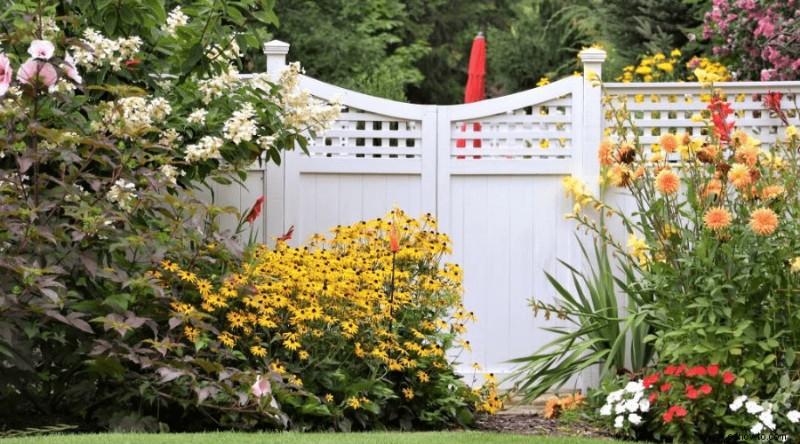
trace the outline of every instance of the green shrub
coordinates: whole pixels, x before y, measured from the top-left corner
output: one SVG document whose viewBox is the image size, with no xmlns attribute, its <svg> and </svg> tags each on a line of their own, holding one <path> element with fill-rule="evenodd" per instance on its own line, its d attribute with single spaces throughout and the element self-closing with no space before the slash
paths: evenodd
<svg viewBox="0 0 800 444">
<path fill-rule="evenodd" d="M 460 336 L 474 316 L 461 305 L 461 270 L 454 264 L 439 264 L 443 254 L 450 253 L 450 239 L 435 231 L 435 220 L 429 215 L 418 221 L 396 210 L 385 218 L 334 228 L 332 240 L 317 234 L 302 248 L 290 248 L 281 239 L 273 250 L 261 245 L 225 278 L 196 274 L 165 261 L 158 272 L 173 300 L 173 326 L 182 326 L 183 339 L 164 362 L 176 366 L 165 371 L 180 372 L 185 363 L 177 357 L 191 348 L 213 360 L 219 371 L 228 366 L 251 369 L 253 374 L 270 375 L 261 386 L 255 387 L 249 404 L 278 408 L 287 415 L 292 428 L 345 430 L 396 427 L 407 429 L 471 424 L 475 410 L 493 413 L 502 405 L 491 380 L 483 389 L 471 390 L 453 370 L 451 351 L 470 347 Z"/>
</svg>

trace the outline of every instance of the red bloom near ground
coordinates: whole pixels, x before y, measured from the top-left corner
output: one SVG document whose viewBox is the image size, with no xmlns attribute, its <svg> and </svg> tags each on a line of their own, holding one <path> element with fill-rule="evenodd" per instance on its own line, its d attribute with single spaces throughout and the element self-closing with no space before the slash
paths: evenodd
<svg viewBox="0 0 800 444">
<path fill-rule="evenodd" d="M 723 373 L 722 378 L 722 382 L 726 384 L 730 384 L 734 382 L 735 380 L 735 376 L 729 371 L 727 371 Z"/>
</svg>

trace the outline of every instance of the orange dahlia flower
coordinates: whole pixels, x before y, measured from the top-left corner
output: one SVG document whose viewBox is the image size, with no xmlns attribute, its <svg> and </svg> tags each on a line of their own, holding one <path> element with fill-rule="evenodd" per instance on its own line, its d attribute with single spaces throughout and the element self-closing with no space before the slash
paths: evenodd
<svg viewBox="0 0 800 444">
<path fill-rule="evenodd" d="M 778 224 L 778 220 L 777 216 L 773 210 L 766 208 L 761 208 L 754 211 L 751 215 L 749 223 L 750 229 L 756 234 L 764 236 L 771 235 L 777 228 Z"/>
<path fill-rule="evenodd" d="M 671 170 L 665 169 L 658 173 L 655 180 L 655 187 L 658 192 L 664 195 L 671 195 L 677 193 L 680 187 L 680 179 L 678 175 Z"/>
<path fill-rule="evenodd" d="M 715 231 L 722 230 L 730 225 L 732 218 L 730 213 L 726 209 L 719 207 L 708 209 L 703 218 L 706 228 Z"/>
</svg>

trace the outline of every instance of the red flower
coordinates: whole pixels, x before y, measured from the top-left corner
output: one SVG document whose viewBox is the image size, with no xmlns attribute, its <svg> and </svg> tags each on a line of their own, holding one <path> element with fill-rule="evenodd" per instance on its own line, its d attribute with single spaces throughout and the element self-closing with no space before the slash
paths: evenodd
<svg viewBox="0 0 800 444">
<path fill-rule="evenodd" d="M 689 399 L 695 399 L 698 397 L 699 393 L 693 386 L 689 385 L 687 385 L 686 390 L 686 397 Z"/>
<path fill-rule="evenodd" d="M 644 387 L 646 388 L 650 388 L 651 386 L 657 382 L 661 375 L 660 373 L 655 373 L 655 374 L 645 377 L 642 382 Z"/>
<path fill-rule="evenodd" d="M 725 384 L 730 384 L 734 382 L 736 378 L 735 377 L 730 371 L 725 371 L 722 376 L 722 382 Z"/>
<path fill-rule="evenodd" d="M 670 409 L 670 411 L 669 411 L 663 415 L 663 419 L 665 423 L 668 423 L 672 421 L 673 419 L 673 414 Z"/>
<path fill-rule="evenodd" d="M 706 370 L 707 370 L 708 375 L 714 377 L 719 373 L 719 367 L 717 364 L 713 364 L 708 366 Z"/>
<path fill-rule="evenodd" d="M 389 232 L 390 246 L 392 253 L 396 253 L 400 249 L 399 242 L 399 234 L 397 228 L 396 223 L 392 223 L 391 227 Z"/>
<path fill-rule="evenodd" d="M 735 123 L 735 122 L 726 123 L 727 116 L 733 114 L 730 104 L 722 99 L 718 95 L 714 95 L 708 108 L 711 112 L 711 118 L 714 125 L 714 129 L 715 135 L 719 138 L 721 142 L 730 142 L 730 133 Z"/>
<path fill-rule="evenodd" d="M 666 375 L 673 375 L 675 372 L 676 371 L 676 367 L 672 365 L 668 365 L 664 371 L 665 376 Z"/>
<path fill-rule="evenodd" d="M 672 409 L 674 409 L 674 414 L 679 417 L 685 417 L 687 414 L 687 410 L 684 408 L 680 406 L 673 406 Z"/>
<path fill-rule="evenodd" d="M 127 69 L 132 72 L 138 71 L 138 67 L 136 67 L 142 63 L 141 59 L 133 59 L 125 62 L 126 68 Z"/>
<path fill-rule="evenodd" d="M 778 116 L 785 125 L 789 125 L 789 122 L 785 113 L 781 107 L 781 102 L 783 94 L 779 92 L 768 92 L 765 96 L 763 100 L 764 107 Z"/>
<path fill-rule="evenodd" d="M 294 230 L 294 226 L 292 225 L 287 231 L 284 235 L 280 236 L 277 240 L 280 241 L 284 241 L 292 239 L 293 232 Z"/>
<path fill-rule="evenodd" d="M 706 395 L 710 394 L 712 390 L 712 387 L 706 383 L 699 388 L 699 391 Z"/>
<path fill-rule="evenodd" d="M 686 365 L 684 364 L 680 364 L 675 370 L 674 376 L 680 376 L 685 371 L 686 367 Z"/>
<path fill-rule="evenodd" d="M 703 376 L 705 376 L 707 372 L 706 373 L 706 368 L 703 366 L 698 365 L 698 366 L 693 367 L 686 372 L 686 377 Z"/>
<path fill-rule="evenodd" d="M 253 223 L 257 217 L 261 214 L 265 198 L 263 197 L 258 198 L 248 214 L 245 219 L 248 223 Z"/>
<path fill-rule="evenodd" d="M 651 405 L 652 405 L 657 398 L 659 394 L 660 393 L 655 392 L 651 394 L 648 399 Z"/>
<path fill-rule="evenodd" d="M 660 390 L 662 392 L 666 391 L 670 389 L 672 385 L 670 383 L 666 383 L 661 385 Z"/>
</svg>

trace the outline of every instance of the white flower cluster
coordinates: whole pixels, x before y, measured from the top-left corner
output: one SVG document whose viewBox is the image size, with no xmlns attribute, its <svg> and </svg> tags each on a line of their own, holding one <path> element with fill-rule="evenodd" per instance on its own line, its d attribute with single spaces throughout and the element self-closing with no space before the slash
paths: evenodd
<svg viewBox="0 0 800 444">
<path fill-rule="evenodd" d="M 110 103 L 106 103 L 98 107 L 102 115 L 102 121 L 91 123 L 98 131 L 107 131 L 119 137 L 134 135 L 143 130 L 151 128 L 153 124 L 162 121 L 172 110 L 168 100 L 161 98 L 156 98 L 149 101 L 143 97 L 126 97 Z"/>
<path fill-rule="evenodd" d="M 309 91 L 299 89 L 299 76 L 303 73 L 299 63 L 295 62 L 286 66 L 280 73 L 278 83 L 281 89 L 282 97 L 281 105 L 283 112 L 284 123 L 288 126 L 303 129 L 307 129 L 313 132 L 320 132 L 330 128 L 341 112 L 341 105 L 335 100 L 327 104 L 312 97 Z"/>
<path fill-rule="evenodd" d="M 107 198 L 110 202 L 115 203 L 122 209 L 128 212 L 132 211 L 132 202 L 136 196 L 135 193 L 136 189 L 134 184 L 123 179 L 118 179 L 111 188 L 107 194 Z"/>
<path fill-rule="evenodd" d="M 76 193 L 71 194 L 67 194 L 64 198 L 65 201 L 70 202 L 79 202 L 83 196 L 84 199 L 90 196 L 90 194 L 80 184 L 76 184 Z"/>
<path fill-rule="evenodd" d="M 228 45 L 224 47 L 219 45 L 210 45 L 206 47 L 206 55 L 209 60 L 214 61 L 229 62 L 238 59 L 241 55 L 240 48 L 235 39 L 231 39 Z"/>
<path fill-rule="evenodd" d="M 167 182 L 173 185 L 177 185 L 176 179 L 180 176 L 186 175 L 184 171 L 180 171 L 171 165 L 163 165 L 160 169 L 161 174 L 165 177 L 166 181 Z"/>
<path fill-rule="evenodd" d="M 226 121 L 223 127 L 223 134 L 226 139 L 238 144 L 244 141 L 251 141 L 257 132 L 257 128 L 255 124 L 251 119 L 255 116 L 255 110 L 252 104 L 248 102 L 243 105 L 241 109 L 234 112 L 230 119 Z"/>
<path fill-rule="evenodd" d="M 158 143 L 167 147 L 174 148 L 173 146 L 175 142 L 179 142 L 182 140 L 182 136 L 173 128 L 169 128 L 161 133 L 161 137 Z"/>
<path fill-rule="evenodd" d="M 239 80 L 239 73 L 233 66 L 229 66 L 226 71 L 219 75 L 210 79 L 202 80 L 198 82 L 198 90 L 204 94 L 203 103 L 208 104 L 214 99 L 222 96 L 232 89 L 235 88 Z"/>
<path fill-rule="evenodd" d="M 166 24 L 162 26 L 162 30 L 172 37 L 177 37 L 176 32 L 177 27 L 184 26 L 188 24 L 189 19 L 187 15 L 182 12 L 180 6 L 176 6 L 169 14 L 166 20 Z"/>
<path fill-rule="evenodd" d="M 194 124 L 198 124 L 202 125 L 205 124 L 205 118 L 209 112 L 204 109 L 197 109 L 190 114 L 187 119 L 188 123 Z"/>
<path fill-rule="evenodd" d="M 258 146 L 259 145 L 263 150 L 267 151 L 273 147 L 275 142 L 277 138 L 274 136 L 262 136 L 257 139 Z"/>
<path fill-rule="evenodd" d="M 121 38 L 114 40 L 106 38 L 101 34 L 93 29 L 89 28 L 84 33 L 84 38 L 83 43 L 92 49 L 88 50 L 82 46 L 73 45 L 74 60 L 79 64 L 85 67 L 89 72 L 98 69 L 108 63 L 114 70 L 120 70 L 125 62 L 131 60 L 133 55 L 138 53 L 143 41 L 137 36 L 126 38 Z"/>
<path fill-rule="evenodd" d="M 185 160 L 190 163 L 204 160 L 212 158 L 221 158 L 219 149 L 225 143 L 220 137 L 204 136 L 198 143 L 187 146 L 187 153 Z"/>
<path fill-rule="evenodd" d="M 55 40 L 55 38 L 60 31 L 60 29 L 57 25 L 56 21 L 53 17 L 43 16 L 42 18 L 41 16 L 42 35 L 44 39 L 51 40 Z"/>
<path fill-rule="evenodd" d="M 756 434 L 760 434 L 765 428 L 772 431 L 776 429 L 775 419 L 773 411 L 774 405 L 768 402 L 764 402 L 760 404 L 745 395 L 736 398 L 729 406 L 732 411 L 736 412 L 744 406 L 748 414 L 755 416 L 757 420 L 750 428 L 751 433 Z M 793 410 L 787 413 L 787 419 L 794 424 L 800 421 L 800 412 Z"/>
<path fill-rule="evenodd" d="M 601 408 L 599 412 L 601 416 L 607 416 L 616 415 L 614 423 L 614 428 L 623 428 L 626 420 L 635 427 L 642 422 L 643 418 L 638 412 L 644 413 L 649 411 L 650 407 L 650 403 L 648 399 L 643 399 L 645 388 L 641 381 L 632 381 L 627 384 L 625 388 L 610 393 L 606 398 L 606 404 Z"/>
</svg>

